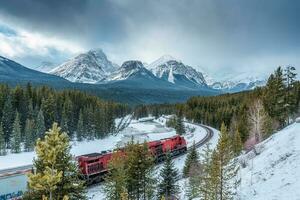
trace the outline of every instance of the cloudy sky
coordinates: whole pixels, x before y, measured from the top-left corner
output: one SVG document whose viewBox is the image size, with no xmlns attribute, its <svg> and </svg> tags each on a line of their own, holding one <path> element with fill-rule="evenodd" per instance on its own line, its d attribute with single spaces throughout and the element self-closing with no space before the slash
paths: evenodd
<svg viewBox="0 0 300 200">
<path fill-rule="evenodd" d="M 296 0 L 176 0 L 67 0 L 61 1 L 47 0 L 28 0 L 24 1 L 14 0 L 0 0 L 0 55 L 14 59 L 29 67 L 35 67 L 43 61 L 50 61 L 59 63 L 79 53 L 94 48 L 102 48 L 111 60 L 119 64 L 126 60 L 137 59 L 149 63 L 165 54 L 171 55 L 196 68 L 221 76 L 226 73 L 248 72 L 253 73 L 269 73 L 278 65 L 293 65 L 299 69 L 300 63 L 300 1 Z"/>
</svg>

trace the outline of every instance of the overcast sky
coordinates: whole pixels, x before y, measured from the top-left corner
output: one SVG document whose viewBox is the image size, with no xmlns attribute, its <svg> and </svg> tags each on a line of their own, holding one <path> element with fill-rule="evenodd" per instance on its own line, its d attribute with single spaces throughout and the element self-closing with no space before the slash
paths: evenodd
<svg viewBox="0 0 300 200">
<path fill-rule="evenodd" d="M 198 69 L 202 68 L 212 74 L 220 76 L 226 73 L 250 72 L 255 74 L 272 72 L 278 65 L 293 65 L 299 69 L 300 63 L 300 1 L 296 0 L 85 0 L 28 0 L 24 1 L 14 0 L 0 0 L 0 55 L 5 56 L 32 67 L 37 66 L 42 61 L 50 61 L 59 63 L 70 57 L 93 48 L 102 48 L 111 60 L 119 64 L 126 60 L 136 59 L 149 63 L 165 54 L 169 54 Z"/>
</svg>

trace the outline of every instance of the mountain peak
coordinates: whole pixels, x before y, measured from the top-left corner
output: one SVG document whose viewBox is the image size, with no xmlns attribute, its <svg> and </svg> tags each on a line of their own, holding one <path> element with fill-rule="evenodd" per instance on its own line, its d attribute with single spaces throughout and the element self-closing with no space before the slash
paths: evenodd
<svg viewBox="0 0 300 200">
<path fill-rule="evenodd" d="M 73 82 L 91 83 L 95 83 L 105 78 L 111 73 L 117 69 L 117 66 L 110 61 L 108 59 L 102 49 L 93 49 L 85 53 L 80 54 L 59 66 L 51 71 L 50 73 L 63 77 Z"/>
<path fill-rule="evenodd" d="M 169 61 L 174 61 L 181 62 L 181 61 L 175 58 L 170 55 L 166 55 L 168 54 L 164 55 L 159 58 L 150 64 L 148 65 L 148 69 L 152 69 L 155 68 L 160 65 L 167 63 Z"/>
</svg>

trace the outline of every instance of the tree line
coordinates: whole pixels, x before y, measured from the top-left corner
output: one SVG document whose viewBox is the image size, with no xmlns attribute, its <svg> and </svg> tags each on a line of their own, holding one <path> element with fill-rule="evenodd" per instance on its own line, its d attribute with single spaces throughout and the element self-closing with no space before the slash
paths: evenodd
<svg viewBox="0 0 300 200">
<path fill-rule="evenodd" d="M 79 91 L 71 90 L 57 91 L 46 86 L 38 87 L 33 87 L 29 82 L 25 87 L 17 86 L 11 89 L 8 85 L 0 84 L 0 154 L 3 155 L 7 153 L 7 149 L 11 149 L 12 152 L 17 153 L 21 151 L 32 151 L 37 138 L 43 138 L 45 131 L 49 129 L 55 121 L 68 135 L 73 140 L 78 140 L 100 138 L 104 137 L 115 130 L 114 118 L 126 115 L 129 111 L 128 105 L 104 101 L 94 96 Z"/>
<path fill-rule="evenodd" d="M 287 66 L 286 68 L 278 67 L 268 78 L 266 86 L 257 88 L 253 90 L 231 94 L 225 94 L 217 96 L 202 97 L 200 96 L 190 98 L 186 103 L 180 104 L 166 104 L 150 105 L 143 111 L 157 117 L 162 114 L 174 114 L 178 115 L 182 110 L 184 116 L 189 120 L 199 123 L 206 124 L 218 129 L 220 128 L 223 122 L 228 128 L 231 135 L 234 135 L 236 131 L 238 131 L 243 143 L 247 141 L 249 137 L 253 137 L 254 132 L 259 130 L 259 131 L 262 136 L 256 136 L 258 140 L 266 137 L 273 132 L 284 127 L 292 121 L 300 112 L 300 108 L 299 104 L 300 100 L 300 84 L 296 77 L 296 72 L 295 68 L 291 66 Z M 260 123 L 256 123 L 255 121 L 260 121 Z"/>
</svg>

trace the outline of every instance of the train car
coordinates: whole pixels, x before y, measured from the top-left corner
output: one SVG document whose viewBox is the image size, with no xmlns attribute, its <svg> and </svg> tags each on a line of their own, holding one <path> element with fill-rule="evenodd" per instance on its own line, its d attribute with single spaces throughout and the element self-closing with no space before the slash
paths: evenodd
<svg viewBox="0 0 300 200">
<path fill-rule="evenodd" d="M 99 182 L 102 181 L 103 177 L 108 171 L 108 166 L 109 162 L 112 158 L 113 152 L 109 151 L 108 152 L 94 153 L 82 155 L 77 157 L 78 164 L 82 174 L 83 178 L 86 180 L 87 184 L 91 184 L 95 182 Z M 155 159 L 156 162 L 162 162 L 164 159 L 167 152 L 169 152 L 172 156 L 176 156 L 182 154 L 187 151 L 187 145 L 185 139 L 181 136 L 177 135 L 170 138 L 160 139 L 162 140 L 152 141 L 147 143 L 149 150 Z M 116 151 L 124 155 L 123 149 L 120 149 Z"/>
</svg>

